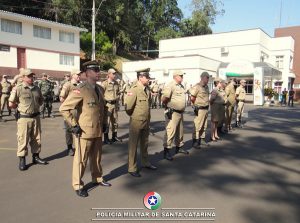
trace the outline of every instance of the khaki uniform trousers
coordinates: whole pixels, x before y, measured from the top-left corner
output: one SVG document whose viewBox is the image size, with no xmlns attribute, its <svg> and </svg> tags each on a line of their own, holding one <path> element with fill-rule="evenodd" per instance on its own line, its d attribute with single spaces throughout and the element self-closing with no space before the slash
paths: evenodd
<svg viewBox="0 0 300 223">
<path fill-rule="evenodd" d="M 106 117 L 105 123 L 107 127 L 105 131 L 106 134 L 107 132 L 108 134 L 109 130 L 110 127 L 112 132 L 117 132 L 118 126 L 118 119 L 117 104 L 111 104 L 107 103 L 105 108 L 105 112 L 107 119 Z"/>
<path fill-rule="evenodd" d="M 140 150 L 141 162 L 142 166 L 149 166 L 150 164 L 148 157 L 149 127 L 149 121 L 147 120 L 141 121 L 143 120 L 136 120 L 131 118 L 130 120 L 129 127 L 129 132 L 128 153 L 128 172 L 136 172 L 137 170 L 137 152 L 138 142 L 140 145 Z"/>
<path fill-rule="evenodd" d="M 73 135 L 71 130 L 72 126 L 69 123 L 64 120 L 65 136 L 67 146 L 68 145 L 72 145 L 76 143 L 74 143 L 75 139 L 74 135 Z M 77 117 L 77 110 L 75 109 L 71 111 L 73 116 L 73 117 Z"/>
<path fill-rule="evenodd" d="M 165 149 L 166 148 L 171 149 L 173 140 L 175 141 L 175 146 L 180 147 L 182 147 L 184 143 L 183 142 L 183 114 L 177 113 L 178 112 L 173 112 L 171 120 L 166 117 L 166 128 L 163 145 Z"/>
<path fill-rule="evenodd" d="M 207 127 L 208 109 L 199 109 L 198 112 L 198 116 L 195 117 L 194 122 L 194 126 L 193 139 L 199 139 L 199 137 L 203 139 L 205 139 L 205 132 L 207 128 Z"/>
<path fill-rule="evenodd" d="M 28 150 L 27 146 L 29 142 L 30 145 L 32 154 L 41 152 L 41 123 L 39 115 L 38 117 L 32 118 L 20 118 L 17 122 L 17 132 L 18 146 L 17 155 L 18 157 L 23 156 L 27 156 L 28 154 Z"/>
<path fill-rule="evenodd" d="M 82 180 L 86 167 L 88 158 L 90 162 L 90 169 L 92 178 L 92 182 L 101 182 L 103 181 L 102 174 L 101 159 L 102 151 L 102 139 L 101 137 L 89 139 L 80 138 L 80 151 L 79 149 L 78 140 L 79 142 L 78 137 L 76 137 L 75 142 L 75 153 L 73 161 L 72 184 L 74 190 L 78 190 L 82 188 L 83 188 L 84 183 Z"/>
<path fill-rule="evenodd" d="M 226 115 L 225 128 L 227 129 L 231 127 L 231 123 L 234 110 L 235 105 L 233 105 L 229 104 L 231 105 L 226 105 L 226 109 L 225 114 Z"/>
<path fill-rule="evenodd" d="M 8 111 L 9 111 L 11 110 L 8 105 L 8 103 L 9 95 L 7 94 L 2 94 L 1 97 L 0 109 L 0 113 L 1 113 L 4 111 L 5 103 Z"/>
<path fill-rule="evenodd" d="M 242 115 L 243 115 L 244 107 L 244 102 L 240 101 L 239 100 L 237 107 L 237 112 L 236 121 L 241 121 Z"/>
</svg>

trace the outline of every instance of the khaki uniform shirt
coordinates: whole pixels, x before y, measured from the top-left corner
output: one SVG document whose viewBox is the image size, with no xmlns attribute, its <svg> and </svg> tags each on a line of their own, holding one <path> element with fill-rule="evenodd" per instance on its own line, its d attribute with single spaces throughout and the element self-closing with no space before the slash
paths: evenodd
<svg viewBox="0 0 300 223">
<path fill-rule="evenodd" d="M 190 92 L 191 96 L 195 97 L 196 99 L 194 104 L 195 106 L 199 106 L 204 107 L 209 105 L 209 89 L 207 85 L 205 87 L 202 82 L 200 82 L 190 89 Z"/>
<path fill-rule="evenodd" d="M 106 80 L 102 83 L 102 87 L 104 91 L 104 98 L 107 102 L 108 101 L 118 100 L 120 91 L 119 85 L 116 81 L 112 81 Z"/>
<path fill-rule="evenodd" d="M 240 100 L 245 100 L 246 96 L 246 92 L 244 87 L 240 86 L 236 89 L 236 95 L 238 95 L 237 99 Z"/>
<path fill-rule="evenodd" d="M 151 86 L 151 91 L 154 93 L 158 93 L 159 89 L 159 85 L 157 84 L 153 84 L 155 85 Z"/>
<path fill-rule="evenodd" d="M 169 98 L 170 99 L 167 105 L 167 107 L 180 111 L 184 111 L 185 109 L 185 90 L 183 85 L 181 84 L 177 84 L 174 80 L 167 85 L 166 85 L 163 91 L 163 97 Z"/>
<path fill-rule="evenodd" d="M 73 83 L 70 81 L 69 81 L 64 84 L 60 93 L 60 97 L 62 97 L 62 98 L 66 99 L 70 92 L 74 90 L 78 84 L 79 83 Z"/>
<path fill-rule="evenodd" d="M 3 93 L 9 94 L 11 91 L 11 86 L 12 86 L 10 82 L 6 81 L 2 81 L 0 85 L 1 85 L 2 88 L 0 94 Z"/>
<path fill-rule="evenodd" d="M 225 89 L 226 94 L 228 101 L 231 105 L 234 105 L 236 101 L 236 100 L 235 96 L 236 97 L 235 93 L 236 95 L 234 85 L 232 82 L 228 84 Z"/>
<path fill-rule="evenodd" d="M 18 111 L 22 114 L 27 115 L 29 115 L 40 112 L 40 107 L 43 103 L 43 97 L 41 92 L 39 88 L 38 87 L 34 85 L 30 86 L 24 83 L 22 83 L 13 88 L 13 89 L 9 98 L 9 101 L 13 103 L 17 103 L 18 105 Z"/>
<path fill-rule="evenodd" d="M 226 102 L 226 94 L 224 90 L 222 89 L 218 89 L 217 87 L 215 88 L 214 88 L 211 95 L 211 99 L 214 99 L 213 103 L 218 104 L 225 104 Z"/>
<path fill-rule="evenodd" d="M 79 125 L 83 131 L 81 137 L 87 139 L 97 138 L 102 136 L 102 129 L 104 113 L 104 101 L 103 94 L 99 86 L 96 83 L 95 87 L 86 82 L 81 84 L 80 84 L 73 90 L 62 104 L 59 110 L 62 114 L 67 122 L 72 126 Z M 74 117 L 71 111 L 76 108 L 77 110 L 77 114 L 78 118 Z M 97 88 L 98 96 L 95 89 L 95 88 Z"/>
<path fill-rule="evenodd" d="M 150 120 L 150 105 L 151 101 L 150 92 L 149 88 L 144 86 L 139 82 L 136 82 L 130 89 L 127 94 L 126 100 L 125 103 L 125 108 L 126 112 L 131 118 L 135 120 L 139 120 L 143 121 Z"/>
</svg>

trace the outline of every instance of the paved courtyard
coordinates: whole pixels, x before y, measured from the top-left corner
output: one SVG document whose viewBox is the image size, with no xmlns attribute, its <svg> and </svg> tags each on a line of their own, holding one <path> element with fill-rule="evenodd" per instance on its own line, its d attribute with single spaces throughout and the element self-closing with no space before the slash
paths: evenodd
<svg viewBox="0 0 300 223">
<path fill-rule="evenodd" d="M 141 169 L 142 178 L 137 179 L 127 174 L 128 117 L 123 110 L 119 113 L 120 125 L 119 135 L 123 139 L 123 143 L 117 143 L 103 146 L 102 166 L 106 179 L 114 185 L 110 188 L 98 187 L 92 187 L 89 183 L 91 179 L 88 167 L 83 179 L 89 188 L 89 198 L 81 198 L 76 195 L 71 186 L 72 157 L 66 155 L 64 138 L 63 121 L 57 110 L 59 104 L 55 104 L 56 117 L 42 120 L 42 148 L 41 157 L 45 158 L 51 163 L 46 166 L 31 165 L 26 172 L 20 172 L 17 167 L 18 161 L 16 154 L 16 122 L 10 117 L 4 117 L 8 122 L 0 124 L 0 221 L 4 223 L 28 222 L 32 223 L 43 222 L 60 222 L 81 223 L 109 219 L 96 215 L 101 212 L 132 210 L 143 212 L 148 211 L 143 204 L 143 198 L 149 191 L 155 191 L 161 195 L 161 206 L 157 211 L 166 215 L 170 212 L 215 212 L 214 218 L 207 217 L 207 222 L 234 223 L 300 223 L 300 115 L 299 106 L 294 108 L 280 107 L 255 107 L 251 105 L 247 105 L 246 113 L 247 117 L 245 127 L 234 131 L 224 136 L 222 141 L 214 143 L 208 148 L 197 150 L 191 148 L 191 140 L 193 113 L 189 107 L 184 115 L 185 119 L 185 149 L 189 150 L 189 155 L 176 155 L 174 161 L 170 162 L 162 159 L 162 141 L 164 133 L 163 109 L 152 110 L 152 119 L 151 123 L 152 133 L 149 139 L 149 152 L 152 163 L 158 167 L 157 171 Z M 156 222 L 160 219 L 174 221 L 170 218 L 161 218 L 166 216 L 151 220 Z M 27 156 L 27 163 L 31 163 L 31 156 Z"/>
</svg>

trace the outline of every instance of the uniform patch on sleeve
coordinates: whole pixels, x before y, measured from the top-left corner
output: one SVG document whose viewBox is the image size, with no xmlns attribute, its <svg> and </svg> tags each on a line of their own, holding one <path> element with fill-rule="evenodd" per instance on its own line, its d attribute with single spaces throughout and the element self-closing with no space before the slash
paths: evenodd
<svg viewBox="0 0 300 223">
<path fill-rule="evenodd" d="M 127 95 L 128 96 L 132 96 L 134 94 L 132 92 L 128 92 Z"/>
<path fill-rule="evenodd" d="M 75 89 L 74 88 L 73 93 L 78 94 L 80 94 L 80 90 L 79 89 Z"/>
</svg>

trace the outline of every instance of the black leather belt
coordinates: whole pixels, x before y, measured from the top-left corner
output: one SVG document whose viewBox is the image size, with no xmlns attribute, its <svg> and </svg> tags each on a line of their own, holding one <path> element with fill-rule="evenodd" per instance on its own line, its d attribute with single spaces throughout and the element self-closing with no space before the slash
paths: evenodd
<svg viewBox="0 0 300 223">
<path fill-rule="evenodd" d="M 172 109 L 173 111 L 180 114 L 184 113 L 184 111 L 183 111 Z"/>
<path fill-rule="evenodd" d="M 2 92 L 2 94 L 5 94 L 9 95 L 11 93 L 6 92 Z"/>
<path fill-rule="evenodd" d="M 197 108 L 203 110 L 207 110 L 209 107 L 209 105 L 205 106 L 196 106 Z"/>
<path fill-rule="evenodd" d="M 29 114 L 23 115 L 25 114 L 20 114 L 20 118 L 33 118 L 38 116 L 39 114 L 40 116 L 40 112 L 36 112 L 38 113 Z"/>
<path fill-rule="evenodd" d="M 117 101 L 115 100 L 106 100 L 106 103 L 112 104 L 116 104 Z"/>
</svg>

